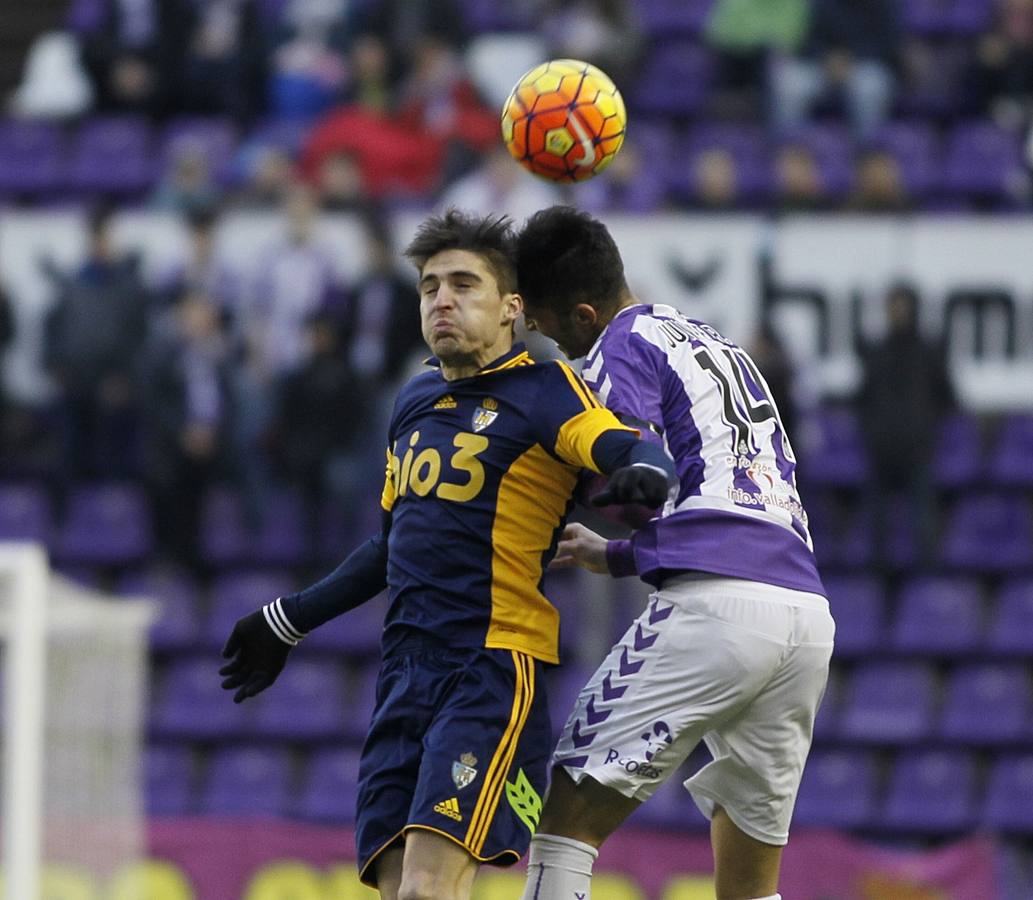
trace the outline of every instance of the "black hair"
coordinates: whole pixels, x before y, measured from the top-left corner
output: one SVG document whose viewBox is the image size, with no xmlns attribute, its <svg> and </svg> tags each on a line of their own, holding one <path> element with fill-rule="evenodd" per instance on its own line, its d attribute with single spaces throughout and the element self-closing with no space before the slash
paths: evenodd
<svg viewBox="0 0 1033 900">
<path fill-rule="evenodd" d="M 430 257 L 447 250 L 464 250 L 472 252 L 483 258 L 494 276 L 501 294 L 517 292 L 517 281 L 512 224 L 507 216 L 476 217 L 451 208 L 442 216 L 431 217 L 423 221 L 404 254 L 421 271 Z"/>
<path fill-rule="evenodd" d="M 554 206 L 534 213 L 517 236 L 516 247 L 517 277 L 526 303 L 548 307 L 558 313 L 567 312 L 580 303 L 586 303 L 601 311 L 610 311 L 618 305 L 628 292 L 623 263 L 618 247 L 604 224 L 587 214 L 569 206 Z"/>
</svg>

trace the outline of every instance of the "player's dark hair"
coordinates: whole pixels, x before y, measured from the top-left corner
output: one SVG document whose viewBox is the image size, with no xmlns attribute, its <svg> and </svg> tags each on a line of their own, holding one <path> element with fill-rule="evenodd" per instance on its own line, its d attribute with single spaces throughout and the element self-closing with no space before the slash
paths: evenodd
<svg viewBox="0 0 1033 900">
<path fill-rule="evenodd" d="M 616 307 L 628 291 L 622 259 L 616 244 L 605 225 L 588 214 L 568 206 L 553 206 L 535 213 L 526 223 L 516 240 L 517 278 L 525 301 L 563 313 L 580 303 L 586 303 L 600 310 L 609 311 Z"/>
<path fill-rule="evenodd" d="M 448 250 L 466 250 L 482 256 L 495 278 L 501 294 L 517 292 L 517 283 L 512 222 L 507 216 L 475 217 L 451 207 L 443 216 L 427 218 L 420 226 L 404 254 L 420 271 L 432 256 Z"/>
</svg>

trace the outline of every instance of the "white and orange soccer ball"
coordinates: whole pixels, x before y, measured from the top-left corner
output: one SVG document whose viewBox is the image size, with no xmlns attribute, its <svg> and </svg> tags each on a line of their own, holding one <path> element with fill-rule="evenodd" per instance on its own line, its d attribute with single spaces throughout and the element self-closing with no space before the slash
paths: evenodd
<svg viewBox="0 0 1033 900">
<path fill-rule="evenodd" d="M 559 59 L 542 63 L 520 78 L 504 105 L 501 125 L 504 142 L 512 156 L 523 166 L 536 175 L 553 181 L 570 182 L 582 181 L 599 173 L 609 165 L 623 143 L 626 126 L 626 109 L 619 90 L 606 74 L 590 63 L 569 59 Z"/>
</svg>

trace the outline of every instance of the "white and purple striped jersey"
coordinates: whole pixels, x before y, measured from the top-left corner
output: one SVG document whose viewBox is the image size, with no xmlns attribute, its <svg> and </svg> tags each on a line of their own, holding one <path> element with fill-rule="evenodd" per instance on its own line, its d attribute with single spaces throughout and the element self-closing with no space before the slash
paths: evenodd
<svg viewBox="0 0 1033 900">
<path fill-rule="evenodd" d="M 704 571 L 825 595 L 795 479 L 796 460 L 765 382 L 747 353 L 708 324 L 688 318 L 670 306 L 637 304 L 621 310 L 607 326 L 586 357 L 581 375 L 602 401 L 624 421 L 661 440 L 676 464 L 680 485 L 659 514 L 625 541 L 611 541 L 608 546 L 609 567 L 617 575 L 636 573 L 655 586 L 667 575 L 679 571 Z"/>
</svg>

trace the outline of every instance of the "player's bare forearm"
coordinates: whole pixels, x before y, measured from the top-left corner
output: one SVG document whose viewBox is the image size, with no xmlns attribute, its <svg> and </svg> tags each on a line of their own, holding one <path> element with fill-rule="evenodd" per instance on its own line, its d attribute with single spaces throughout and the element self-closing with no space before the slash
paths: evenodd
<svg viewBox="0 0 1033 900">
<path fill-rule="evenodd" d="M 579 566 L 589 571 L 600 574 L 609 574 L 606 552 L 607 540 L 580 523 L 571 523 L 566 526 L 557 547 L 557 552 L 550 567 L 559 568 Z"/>
</svg>

